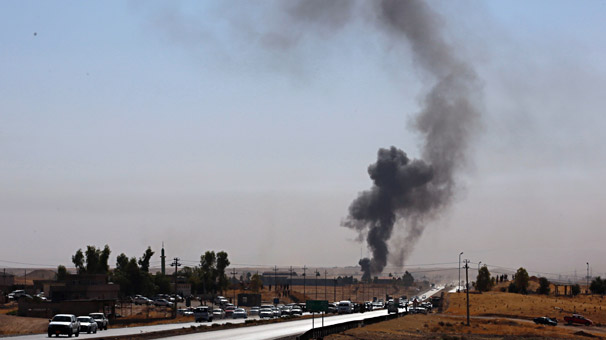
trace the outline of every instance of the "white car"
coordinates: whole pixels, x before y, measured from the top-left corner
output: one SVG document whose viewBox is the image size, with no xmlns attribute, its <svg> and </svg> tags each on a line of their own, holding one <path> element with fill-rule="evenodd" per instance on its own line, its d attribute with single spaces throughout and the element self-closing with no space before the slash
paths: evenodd
<svg viewBox="0 0 606 340">
<path fill-rule="evenodd" d="M 165 299 L 158 299 L 154 301 L 154 305 L 156 306 L 160 306 L 171 307 L 174 305 L 172 302 L 168 301 Z"/>
<path fill-rule="evenodd" d="M 79 328 L 79 332 L 85 332 L 89 334 L 92 333 L 96 334 L 98 329 L 98 326 L 96 320 L 89 316 L 78 316 L 78 318 L 77 319 L 80 325 Z"/>
<path fill-rule="evenodd" d="M 79 336 L 79 323 L 75 315 L 71 314 L 56 314 L 50 321 L 48 327 L 48 336 L 50 337 L 53 335 L 59 336 L 59 334 L 67 334 L 70 338 L 72 335 Z"/>
<path fill-rule="evenodd" d="M 212 310 L 212 315 L 213 319 L 224 319 L 225 317 L 225 313 L 223 309 L 219 308 L 216 308 Z"/>
<path fill-rule="evenodd" d="M 97 324 L 99 330 L 107 330 L 109 321 L 106 317 L 104 313 L 90 313 L 89 316 L 93 318 Z"/>
<path fill-rule="evenodd" d="M 136 296 L 134 300 L 135 305 L 143 305 L 141 304 L 149 305 L 153 303 L 154 302 L 146 297 L 142 296 Z"/>
<path fill-rule="evenodd" d="M 274 316 L 274 314 L 272 308 L 267 308 L 261 307 L 261 308 L 259 312 L 259 316 L 261 319 L 266 318 L 273 318 Z"/>
<path fill-rule="evenodd" d="M 233 313 L 232 316 L 233 319 L 242 318 L 246 319 L 248 316 L 246 310 L 242 308 L 236 308 Z"/>
</svg>

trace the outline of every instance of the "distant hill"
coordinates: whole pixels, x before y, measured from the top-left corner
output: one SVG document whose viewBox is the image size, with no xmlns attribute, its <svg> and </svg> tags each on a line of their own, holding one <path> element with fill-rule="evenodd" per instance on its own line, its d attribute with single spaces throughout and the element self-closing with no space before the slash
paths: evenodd
<svg viewBox="0 0 606 340">
<path fill-rule="evenodd" d="M 57 273 L 53 270 L 43 269 L 39 269 L 31 272 L 32 273 L 27 273 L 27 278 L 33 280 L 50 280 L 55 279 Z"/>
</svg>

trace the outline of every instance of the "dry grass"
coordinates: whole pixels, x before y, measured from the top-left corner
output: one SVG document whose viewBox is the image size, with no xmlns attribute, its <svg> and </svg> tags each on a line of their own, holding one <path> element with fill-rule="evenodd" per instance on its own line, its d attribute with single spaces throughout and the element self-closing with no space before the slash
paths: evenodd
<svg viewBox="0 0 606 340">
<path fill-rule="evenodd" d="M 461 318 L 452 317 L 433 314 L 434 315 L 411 315 L 361 328 L 349 330 L 341 334 L 337 334 L 324 338 L 328 340 L 361 339 L 366 340 L 397 339 L 479 339 L 517 338 L 522 337 L 540 339 L 586 339 L 586 337 L 575 335 L 576 331 L 560 327 L 540 326 L 529 323 L 502 319 L 486 320 L 473 320 L 470 328 L 464 325 Z"/>
<path fill-rule="evenodd" d="M 563 322 L 563 317 L 576 312 L 585 316 L 597 324 L 606 324 L 606 299 L 600 296 L 593 296 L 561 297 L 538 295 L 524 295 L 511 293 L 493 292 L 489 292 L 481 294 L 470 294 L 470 315 L 502 315 L 529 319 L 540 316 L 548 316 L 557 318 L 559 322 Z M 448 307 L 445 311 L 446 314 L 463 315 L 466 313 L 466 305 L 465 294 L 461 293 L 452 293 L 447 295 L 447 303 Z"/>
<path fill-rule="evenodd" d="M 47 329 L 48 323 L 48 319 L 44 318 L 36 318 L 22 317 L 0 314 L 0 335 L 19 335 L 41 333 L 45 333 Z"/>
</svg>

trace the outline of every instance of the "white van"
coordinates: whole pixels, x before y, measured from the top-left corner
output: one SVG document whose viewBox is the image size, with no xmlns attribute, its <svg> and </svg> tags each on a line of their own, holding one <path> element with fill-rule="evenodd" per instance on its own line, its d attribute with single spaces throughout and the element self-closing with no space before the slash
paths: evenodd
<svg viewBox="0 0 606 340">
<path fill-rule="evenodd" d="M 338 305 L 338 314 L 349 314 L 353 312 L 353 305 L 351 301 L 343 300 L 345 301 L 340 301 Z"/>
</svg>

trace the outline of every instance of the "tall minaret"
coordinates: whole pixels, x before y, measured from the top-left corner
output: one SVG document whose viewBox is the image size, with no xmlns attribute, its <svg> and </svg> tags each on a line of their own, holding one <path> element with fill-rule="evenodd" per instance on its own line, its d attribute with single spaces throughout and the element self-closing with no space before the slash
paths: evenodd
<svg viewBox="0 0 606 340">
<path fill-rule="evenodd" d="M 162 241 L 161 259 L 161 271 L 162 275 L 165 275 L 165 261 L 166 255 L 165 257 L 164 245 Z"/>
</svg>

